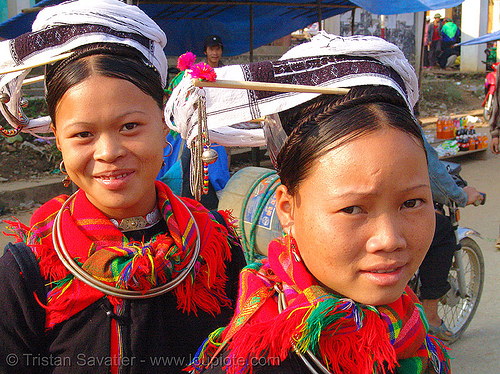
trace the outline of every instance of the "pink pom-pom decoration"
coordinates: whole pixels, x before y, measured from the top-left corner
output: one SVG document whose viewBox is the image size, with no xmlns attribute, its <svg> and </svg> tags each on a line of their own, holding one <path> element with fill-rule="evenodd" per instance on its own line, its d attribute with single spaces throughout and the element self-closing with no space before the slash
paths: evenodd
<svg viewBox="0 0 500 374">
<path fill-rule="evenodd" d="M 196 59 L 196 55 L 195 55 L 191 52 L 187 52 L 179 56 L 177 63 L 177 68 L 183 71 L 187 69 L 189 69 L 193 66 Z"/>
<path fill-rule="evenodd" d="M 209 65 L 204 62 L 202 62 L 192 66 L 191 71 L 191 77 L 195 79 L 199 79 L 208 81 L 212 82 L 216 80 L 216 74 L 213 68 Z"/>
</svg>

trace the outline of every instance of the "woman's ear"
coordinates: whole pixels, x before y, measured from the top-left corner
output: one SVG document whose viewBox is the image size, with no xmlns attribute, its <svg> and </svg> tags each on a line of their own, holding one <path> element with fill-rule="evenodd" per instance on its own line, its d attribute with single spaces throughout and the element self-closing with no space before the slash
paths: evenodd
<svg viewBox="0 0 500 374">
<path fill-rule="evenodd" d="M 56 145 L 59 151 L 61 150 L 60 146 L 59 137 L 58 139 L 56 128 L 52 122 L 51 121 L 50 127 L 54 134 L 56 141 Z"/>
<path fill-rule="evenodd" d="M 165 139 L 165 143 L 164 148 L 166 148 L 169 143 L 167 141 L 167 136 L 170 130 L 166 123 L 164 115 L 162 115 L 163 133 L 163 138 Z"/>
<path fill-rule="evenodd" d="M 280 185 L 276 190 L 275 196 L 276 198 L 276 211 L 280 222 L 285 233 L 289 234 L 292 227 L 294 223 L 294 202 L 293 197 L 288 191 L 285 185 Z"/>
</svg>

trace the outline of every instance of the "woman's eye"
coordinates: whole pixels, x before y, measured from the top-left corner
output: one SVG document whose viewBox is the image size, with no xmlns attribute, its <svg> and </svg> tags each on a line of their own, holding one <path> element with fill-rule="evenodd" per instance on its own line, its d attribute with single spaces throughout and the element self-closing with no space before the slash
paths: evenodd
<svg viewBox="0 0 500 374">
<path fill-rule="evenodd" d="M 360 207 L 356 206 L 351 206 L 349 207 L 343 208 L 341 211 L 348 214 L 358 214 L 362 213 L 362 209 Z"/>
<path fill-rule="evenodd" d="M 416 208 L 422 205 L 423 204 L 423 200 L 421 199 L 412 199 L 408 200 L 403 203 L 403 207 L 406 208 Z"/>
<path fill-rule="evenodd" d="M 139 125 L 136 123 L 128 123 L 124 125 L 123 124 L 123 129 L 127 130 L 131 130 L 137 127 Z"/>
<path fill-rule="evenodd" d="M 75 136 L 79 138 L 88 138 L 92 136 L 92 133 L 91 133 L 87 131 L 82 131 L 84 132 L 77 133 Z"/>
</svg>

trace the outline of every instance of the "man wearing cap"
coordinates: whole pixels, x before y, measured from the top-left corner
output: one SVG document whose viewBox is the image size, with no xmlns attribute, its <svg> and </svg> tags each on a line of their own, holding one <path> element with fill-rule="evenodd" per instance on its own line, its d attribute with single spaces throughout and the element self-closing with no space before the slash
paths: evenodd
<svg viewBox="0 0 500 374">
<path fill-rule="evenodd" d="M 441 51 L 441 35 L 442 23 L 441 16 L 438 12 L 434 16 L 434 20 L 433 24 L 429 26 L 427 34 L 427 40 L 430 41 L 429 56 L 429 66 L 432 67 L 436 65 L 438 58 L 438 56 Z"/>
<path fill-rule="evenodd" d="M 206 60 L 207 64 L 214 68 L 221 67 L 224 65 L 219 61 L 222 55 L 223 49 L 223 45 L 221 37 L 217 35 L 210 35 L 205 39 L 203 48 L 206 56 Z"/>
</svg>

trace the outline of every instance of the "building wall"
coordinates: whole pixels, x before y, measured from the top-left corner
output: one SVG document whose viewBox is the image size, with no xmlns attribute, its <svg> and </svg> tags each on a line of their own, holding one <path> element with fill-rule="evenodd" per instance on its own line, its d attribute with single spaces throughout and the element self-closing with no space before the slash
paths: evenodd
<svg viewBox="0 0 500 374">
<path fill-rule="evenodd" d="M 415 14 L 409 12 L 408 14 L 388 15 L 384 16 L 385 34 L 385 39 L 390 42 L 397 45 L 403 52 L 408 60 L 414 65 L 415 61 Z M 340 16 L 340 36 L 363 35 L 381 36 L 381 16 L 373 14 L 363 9 L 358 8 L 354 12 L 354 33 L 351 32 L 352 18 L 352 12 L 346 12 Z"/>
<path fill-rule="evenodd" d="M 492 4 L 490 1 L 489 11 L 488 30 L 488 32 L 495 32 L 499 30 L 500 30 L 500 0 L 493 0 Z"/>
<path fill-rule="evenodd" d="M 0 0 L 0 22 L 4 22 L 5 21 L 9 18 L 8 11 L 8 4 L 7 0 Z"/>
<path fill-rule="evenodd" d="M 488 0 L 465 0 L 462 4 L 462 20 L 461 24 L 462 42 L 478 37 L 487 33 L 488 19 Z M 466 46 L 461 47 L 461 63 L 460 70 L 464 72 L 478 72 L 485 71 L 485 66 L 482 62 L 485 58 L 484 49 L 486 48 L 486 44 L 480 44 L 476 45 Z"/>
<path fill-rule="evenodd" d="M 37 0 L 0 0 L 0 18 L 2 15 L 2 8 L 3 10 L 7 9 L 7 17 L 1 21 L 3 21 L 16 15 L 20 13 L 23 9 L 33 7 L 37 2 Z"/>
</svg>

